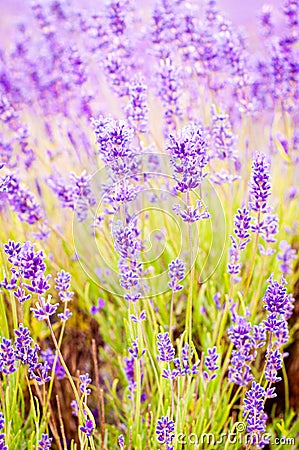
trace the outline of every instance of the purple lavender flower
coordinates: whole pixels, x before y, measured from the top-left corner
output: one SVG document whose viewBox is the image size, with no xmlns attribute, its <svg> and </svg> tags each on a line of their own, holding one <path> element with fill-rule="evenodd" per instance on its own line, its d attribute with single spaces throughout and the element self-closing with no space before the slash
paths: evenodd
<svg viewBox="0 0 299 450">
<path fill-rule="evenodd" d="M 220 367 L 216 364 L 219 357 L 219 354 L 217 353 L 217 349 L 215 346 L 212 348 L 207 349 L 208 353 L 209 354 L 205 357 L 205 361 L 204 363 L 208 371 L 204 371 L 203 374 L 205 378 L 209 381 L 213 380 L 216 376 L 216 372 L 219 368 Z M 215 372 L 211 374 L 208 372 L 213 372 Z"/>
<path fill-rule="evenodd" d="M 110 117 L 107 118 L 101 117 L 97 120 L 92 118 L 92 123 L 98 146 L 98 152 L 106 166 L 110 168 L 114 175 L 119 177 L 130 174 L 134 171 L 136 164 L 137 149 L 134 146 L 133 140 L 134 136 L 134 130 L 128 126 L 127 121 L 118 121 L 114 120 Z"/>
<path fill-rule="evenodd" d="M 212 141 L 211 145 L 212 149 L 212 158 L 216 158 L 222 160 L 228 159 L 233 162 L 237 162 L 237 157 L 236 153 L 235 144 L 236 139 L 232 132 L 230 123 L 228 115 L 222 112 L 217 113 L 215 105 L 213 105 L 211 109 L 212 117 L 212 128 L 211 133 Z"/>
<path fill-rule="evenodd" d="M 41 356 L 43 360 L 43 361 L 47 363 L 49 367 L 49 370 L 52 371 L 55 358 L 53 351 L 49 348 L 46 349 L 41 351 Z M 56 376 L 58 380 L 62 380 L 65 376 L 65 370 L 61 364 L 59 357 L 58 357 L 55 368 L 55 376 Z"/>
<path fill-rule="evenodd" d="M 68 319 L 72 317 L 72 312 L 68 309 L 70 308 L 66 308 L 63 313 L 58 313 L 57 316 L 62 322 L 66 322 Z"/>
<path fill-rule="evenodd" d="M 5 423 L 5 421 L 4 416 L 2 412 L 0 412 L 0 430 L 4 429 Z"/>
<path fill-rule="evenodd" d="M 133 322 L 138 323 L 142 322 L 142 321 L 146 320 L 146 311 L 144 310 L 142 310 L 139 316 L 139 318 L 136 316 L 132 314 L 130 316 Z"/>
<path fill-rule="evenodd" d="M 171 281 L 167 285 L 175 292 L 180 290 L 184 287 L 178 283 L 184 279 L 185 276 L 185 272 L 186 268 L 185 263 L 181 260 L 177 258 L 177 259 L 173 260 L 168 266 L 169 270 L 168 274 Z"/>
<path fill-rule="evenodd" d="M 70 208 L 76 212 L 79 222 L 85 221 L 87 217 L 89 209 L 94 206 L 96 201 L 93 195 L 90 184 L 91 176 L 87 175 L 85 171 L 84 171 L 78 176 L 73 173 L 69 174 L 69 184 L 67 184 L 66 180 L 57 175 L 51 175 L 48 179 L 48 185 L 57 196 L 61 203 L 63 208 Z"/>
<path fill-rule="evenodd" d="M 251 373 L 251 362 L 255 359 L 256 353 L 255 349 L 256 345 L 255 341 L 252 335 L 252 328 L 250 323 L 243 317 L 233 314 L 233 323 L 229 329 L 228 332 L 229 337 L 235 348 L 233 349 L 229 369 L 228 377 L 231 382 L 241 386 L 245 386 L 254 379 Z"/>
<path fill-rule="evenodd" d="M 91 394 L 91 389 L 87 387 L 92 381 L 88 373 L 86 373 L 81 375 L 80 376 L 80 390 L 82 394 L 86 394 L 87 396 Z"/>
<path fill-rule="evenodd" d="M 265 303 L 264 307 L 269 313 L 273 313 L 280 314 L 284 315 L 289 303 L 289 298 L 287 295 L 287 291 L 285 285 L 285 281 L 283 277 L 282 278 L 281 283 L 273 279 L 273 275 L 268 279 L 269 284 L 266 290 L 263 300 Z"/>
<path fill-rule="evenodd" d="M 258 444 L 260 440 L 261 436 L 266 430 L 266 425 L 267 415 L 264 411 L 264 403 L 267 396 L 267 391 L 259 384 L 254 381 L 253 380 L 252 385 L 250 390 L 246 392 L 244 402 L 244 409 L 243 416 L 245 417 L 248 424 L 247 429 L 248 433 L 252 434 L 253 444 Z"/>
<path fill-rule="evenodd" d="M 123 448 L 125 444 L 124 438 L 123 434 L 120 434 L 118 438 L 118 447 L 119 445 L 120 449 L 124 449 Z"/>
<path fill-rule="evenodd" d="M 91 314 L 93 314 L 93 315 L 100 311 L 100 310 L 104 308 L 105 304 L 105 302 L 103 298 L 99 297 L 98 299 L 98 303 L 97 306 L 93 305 L 90 310 Z"/>
<path fill-rule="evenodd" d="M 251 210 L 261 213 L 264 213 L 268 211 L 267 206 L 267 201 L 271 193 L 270 174 L 270 165 L 268 160 L 265 154 L 259 152 L 254 159 L 252 165 L 252 171 L 251 178 L 249 186 L 249 195 L 250 197 L 249 206 Z"/>
<path fill-rule="evenodd" d="M 157 336 L 157 345 L 160 356 L 157 358 L 161 361 L 166 362 L 170 362 L 174 360 L 175 355 L 175 351 L 170 340 L 169 334 L 167 332 L 163 334 L 161 333 L 160 332 Z"/>
<path fill-rule="evenodd" d="M 135 361 L 143 356 L 146 350 L 147 349 L 143 349 L 140 354 L 138 344 L 138 338 L 137 338 L 132 342 L 132 346 L 128 348 L 128 351 L 130 355 L 129 357 L 125 357 L 124 360 L 125 366 L 124 370 L 128 381 L 130 394 L 129 393 L 128 398 L 132 398 L 132 396 L 134 393 L 136 388 L 135 373 Z M 143 378 L 143 374 L 141 370 L 141 381 Z"/>
<path fill-rule="evenodd" d="M 292 273 L 292 264 L 293 262 L 296 258 L 296 250 L 292 248 L 290 244 L 287 243 L 287 241 L 281 241 L 279 247 L 281 251 L 277 256 L 277 259 L 283 263 L 280 265 L 280 269 L 283 274 L 287 274 Z"/>
<path fill-rule="evenodd" d="M 167 150 L 170 156 L 170 161 L 174 171 L 174 178 L 177 184 L 176 187 L 177 191 L 184 192 L 197 188 L 202 182 L 207 175 L 204 171 L 208 163 L 207 152 L 207 142 L 202 128 L 191 123 L 190 125 L 177 132 L 177 136 L 170 135 Z"/>
<path fill-rule="evenodd" d="M 231 235 L 230 237 L 232 244 L 229 250 L 229 254 L 228 273 L 233 276 L 233 281 L 236 282 L 240 281 L 240 277 L 238 276 L 240 272 L 242 264 L 240 262 L 240 253 L 245 249 L 247 245 L 250 240 L 250 233 L 249 235 L 251 216 L 250 218 L 249 212 L 244 206 L 242 209 L 238 209 L 238 211 L 235 217 L 234 226 L 234 232 L 237 238 Z"/>
<path fill-rule="evenodd" d="M 181 70 L 176 66 L 171 58 L 168 58 L 164 60 L 160 60 L 160 66 L 158 71 L 159 83 L 158 95 L 160 98 L 164 107 L 164 116 L 165 122 L 167 127 L 165 133 L 169 126 L 171 130 L 176 130 L 176 119 L 180 119 L 182 115 L 182 110 L 179 101 L 182 93 L 181 91 L 182 83 Z"/>
<path fill-rule="evenodd" d="M 265 377 L 270 383 L 275 383 L 280 381 L 281 379 L 282 378 L 277 376 L 277 372 L 282 368 L 282 356 L 280 352 L 277 348 L 273 350 L 268 348 L 266 355 Z"/>
<path fill-rule="evenodd" d="M 51 300 L 51 296 L 49 295 L 47 300 L 43 297 L 39 297 L 39 302 L 36 303 L 36 307 L 34 308 L 30 308 L 34 315 L 34 317 L 40 321 L 49 319 L 51 316 L 55 314 L 57 309 L 59 305 L 59 303 L 53 304 L 50 303 Z"/>
<path fill-rule="evenodd" d="M 251 219 L 249 211 L 244 207 L 242 209 L 240 208 L 237 213 L 235 217 L 234 227 L 234 232 L 241 242 L 240 241 L 239 248 L 240 250 L 244 250 L 246 246 L 250 239 L 250 233 L 249 235 L 250 225 Z"/>
<path fill-rule="evenodd" d="M 16 357 L 15 350 L 11 343 L 11 340 L 7 339 L 8 338 L 3 337 L 0 346 L 0 372 L 1 372 L 7 375 L 14 372 L 16 370 L 15 365 Z"/>
<path fill-rule="evenodd" d="M 174 359 L 173 361 L 176 369 L 172 371 L 173 373 L 173 378 L 179 375 L 181 376 L 192 375 L 196 375 L 198 372 L 198 368 L 197 368 L 200 361 L 196 361 L 193 365 L 191 361 L 193 354 L 192 349 L 190 349 L 189 344 L 185 343 L 182 349 L 180 357 Z"/>
<path fill-rule="evenodd" d="M 217 310 L 221 310 L 221 304 L 220 302 L 221 296 L 220 292 L 216 292 L 216 293 L 213 297 L 213 299 L 215 303 L 216 308 Z"/>
<path fill-rule="evenodd" d="M 88 419 L 86 421 L 84 426 L 80 426 L 80 430 L 88 437 L 92 436 L 93 431 L 94 429 L 94 425 L 92 420 Z"/>
<path fill-rule="evenodd" d="M 180 215 L 183 221 L 188 223 L 192 223 L 196 222 L 200 220 L 209 219 L 210 215 L 207 209 L 199 199 L 197 202 L 197 206 L 195 207 L 189 206 L 188 205 L 186 210 L 181 210 L 180 205 L 177 204 L 173 205 L 173 211 L 178 215 Z"/>
<path fill-rule="evenodd" d="M 4 433 L 0 433 L 0 450 L 8 450 L 8 448 L 5 444 L 5 435 Z M 4 416 L 2 412 L 0 412 L 0 431 L 4 429 L 5 425 L 5 421 Z"/>
<path fill-rule="evenodd" d="M 52 438 L 49 437 L 48 434 L 44 433 L 42 434 L 42 438 L 38 443 L 38 450 L 50 450 L 52 441 Z"/>
<path fill-rule="evenodd" d="M 148 112 L 147 89 L 143 77 L 139 76 L 135 76 L 130 84 L 129 89 L 129 102 L 125 110 L 128 122 L 134 129 L 138 133 L 143 133 L 147 132 L 148 128 Z"/>
<path fill-rule="evenodd" d="M 157 423 L 156 430 L 157 439 L 159 443 L 164 444 L 171 444 L 171 443 L 174 438 L 174 430 L 175 428 L 174 421 L 168 418 L 170 417 L 166 416 L 162 416 L 158 421 Z"/>
<path fill-rule="evenodd" d="M 5 183 L 5 195 L 7 196 L 8 202 L 14 211 L 22 222 L 26 222 L 31 225 L 34 224 L 44 218 L 44 213 L 39 205 L 36 200 L 35 196 L 30 192 L 28 188 L 24 187 L 17 178 L 16 176 L 12 175 L 8 175 L 5 179 L 1 179 L 1 184 Z"/>
</svg>

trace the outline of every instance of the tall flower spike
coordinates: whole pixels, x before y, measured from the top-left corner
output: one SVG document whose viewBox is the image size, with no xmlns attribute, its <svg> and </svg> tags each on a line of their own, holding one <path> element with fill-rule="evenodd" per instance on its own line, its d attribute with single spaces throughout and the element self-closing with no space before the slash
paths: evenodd
<svg viewBox="0 0 299 450">
<path fill-rule="evenodd" d="M 52 438 L 51 438 L 45 433 L 42 434 L 42 438 L 38 443 L 38 450 L 50 450 L 52 441 Z"/>
<path fill-rule="evenodd" d="M 204 377 L 209 381 L 210 381 L 216 378 L 216 373 L 215 373 L 219 368 L 220 367 L 216 364 L 219 357 L 219 354 L 217 353 L 217 349 L 214 345 L 214 347 L 207 350 L 208 354 L 205 358 L 205 362 L 204 363 L 206 367 L 209 372 L 205 371 L 203 373 Z"/>
<path fill-rule="evenodd" d="M 129 102 L 125 110 L 128 122 L 134 129 L 138 133 L 146 133 L 148 129 L 148 113 L 147 88 L 144 81 L 143 77 L 139 76 L 135 76 L 132 81 L 129 87 Z"/>
<path fill-rule="evenodd" d="M 267 201 L 271 193 L 270 174 L 270 164 L 265 154 L 261 153 L 256 155 L 253 161 L 251 179 L 249 185 L 249 199 L 250 197 L 249 205 L 250 209 L 257 212 L 263 213 L 268 212 Z"/>
<path fill-rule="evenodd" d="M 167 416 L 162 416 L 158 421 L 157 423 L 156 430 L 157 439 L 159 443 L 164 444 L 171 444 L 174 438 L 174 430 L 175 428 L 174 421 L 168 418 L 170 417 Z"/>
<path fill-rule="evenodd" d="M 267 414 L 264 411 L 264 403 L 266 398 L 268 398 L 269 391 L 267 391 L 259 384 L 253 381 L 252 385 L 250 390 L 246 392 L 244 402 L 244 409 L 243 416 L 245 417 L 248 424 L 247 429 L 247 433 L 251 434 L 252 438 L 251 444 L 255 445 L 259 445 L 259 448 L 263 448 L 269 441 L 262 442 L 262 435 L 265 433 L 266 427 Z"/>
<path fill-rule="evenodd" d="M 184 279 L 185 275 L 185 272 L 186 268 L 185 263 L 181 260 L 177 258 L 177 259 L 173 260 L 168 266 L 169 270 L 168 274 L 171 281 L 167 285 L 174 291 L 178 291 L 180 290 L 184 287 L 178 283 Z"/>
<path fill-rule="evenodd" d="M 197 188 L 202 182 L 207 175 L 205 171 L 208 162 L 207 151 L 207 142 L 202 127 L 191 123 L 190 125 L 177 132 L 177 136 L 170 135 L 167 150 L 170 156 L 170 161 L 173 168 L 177 191 L 184 192 Z"/>
<path fill-rule="evenodd" d="M 170 362 L 174 360 L 175 355 L 175 351 L 170 340 L 169 334 L 167 332 L 163 334 L 162 333 L 158 334 L 157 339 L 157 345 L 160 355 L 158 359 L 163 362 Z"/>
<path fill-rule="evenodd" d="M 283 274 L 288 274 L 292 273 L 292 264 L 293 262 L 296 258 L 296 254 L 297 254 L 296 250 L 292 248 L 290 244 L 287 243 L 287 241 L 281 241 L 279 246 L 280 252 L 279 254 L 278 252 L 277 259 L 281 262 L 280 269 Z"/>
</svg>

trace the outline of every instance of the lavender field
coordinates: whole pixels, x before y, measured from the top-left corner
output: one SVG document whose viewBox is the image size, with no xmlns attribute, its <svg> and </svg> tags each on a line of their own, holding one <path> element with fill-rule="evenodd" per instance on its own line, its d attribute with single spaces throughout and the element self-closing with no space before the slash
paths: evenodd
<svg viewBox="0 0 299 450">
<path fill-rule="evenodd" d="M 299 449 L 299 247 L 298 0 L 283 0 L 262 6 L 253 3 L 242 12 L 242 2 L 230 1 L 228 10 L 215 1 L 157 0 L 146 2 L 127 0 L 88 1 L 50 0 L 1 2 L 0 59 L 0 259 L 0 450 L 69 450 Z"/>
</svg>

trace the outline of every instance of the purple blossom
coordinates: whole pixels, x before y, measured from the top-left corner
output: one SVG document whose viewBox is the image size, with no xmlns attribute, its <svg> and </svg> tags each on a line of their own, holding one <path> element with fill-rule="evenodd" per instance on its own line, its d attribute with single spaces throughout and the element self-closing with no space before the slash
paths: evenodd
<svg viewBox="0 0 299 450">
<path fill-rule="evenodd" d="M 156 433 L 158 442 L 162 444 L 171 444 L 171 443 L 174 438 L 174 432 L 175 428 L 174 421 L 168 418 L 170 417 L 167 416 L 162 416 L 157 422 L 156 429 Z"/>
<path fill-rule="evenodd" d="M 92 381 L 88 373 L 86 373 L 81 375 L 80 374 L 79 380 L 80 378 L 80 390 L 82 394 L 86 394 L 87 396 L 91 394 L 91 389 L 87 387 Z"/>
<path fill-rule="evenodd" d="M 163 362 L 170 362 L 174 360 L 175 355 L 175 351 L 170 340 L 169 334 L 167 332 L 163 334 L 161 333 L 160 332 L 157 336 L 157 345 L 160 355 L 158 359 Z"/>
<path fill-rule="evenodd" d="M 251 362 L 255 359 L 256 353 L 255 348 L 256 344 L 252 334 L 252 326 L 245 318 L 234 314 L 233 323 L 229 329 L 228 332 L 229 337 L 235 348 L 233 349 L 230 363 L 228 377 L 230 381 L 242 386 L 245 386 L 254 379 L 251 373 Z"/>
<path fill-rule="evenodd" d="M 208 353 L 209 354 L 205 357 L 205 361 L 204 363 L 208 371 L 204 371 L 203 374 L 205 378 L 209 381 L 215 379 L 216 375 L 216 373 L 209 374 L 211 373 L 208 372 L 217 372 L 216 371 L 220 368 L 217 365 L 217 361 L 219 357 L 219 354 L 217 353 L 217 349 L 215 346 L 212 348 L 207 349 Z"/>
<path fill-rule="evenodd" d="M 135 76 L 130 84 L 129 89 L 129 102 L 125 110 L 128 122 L 134 129 L 138 133 L 143 133 L 147 132 L 148 128 L 148 113 L 147 88 L 145 84 L 144 78 L 140 76 Z"/>
<path fill-rule="evenodd" d="M 170 160 L 174 173 L 174 178 L 177 184 L 176 187 L 177 191 L 184 192 L 195 189 L 200 185 L 207 174 L 205 171 L 208 161 L 207 152 L 207 141 L 203 131 L 202 127 L 191 123 L 190 125 L 177 132 L 177 136 L 170 135 L 167 147 L 167 151 L 170 156 Z"/>
<path fill-rule="evenodd" d="M 62 322 L 64 322 L 68 320 L 68 319 L 72 317 L 72 312 L 68 309 L 70 308 L 66 308 L 63 313 L 58 313 L 57 316 Z"/>
<path fill-rule="evenodd" d="M 249 211 L 244 207 L 242 209 L 240 208 L 237 213 L 235 217 L 234 227 L 234 232 L 241 242 L 240 241 L 239 248 L 240 250 L 244 250 L 246 246 L 250 239 L 250 233 L 249 235 L 250 225 L 251 219 Z"/>
<path fill-rule="evenodd" d="M 69 208 L 76 212 L 79 222 L 85 221 L 87 217 L 89 209 L 94 206 L 96 201 L 93 195 L 90 184 L 91 176 L 87 175 L 85 171 L 84 171 L 78 176 L 73 173 L 69 174 L 69 185 L 64 178 L 57 175 L 51 175 L 48 179 L 48 185 L 57 196 L 61 203 L 63 208 Z"/>
<path fill-rule="evenodd" d="M 246 419 L 248 425 L 247 428 L 247 432 L 251 434 L 253 440 L 252 444 L 259 444 L 259 448 L 262 448 L 267 442 L 261 444 L 261 436 L 266 430 L 266 425 L 267 415 L 264 411 L 264 403 L 269 393 L 259 384 L 254 381 L 252 383 L 251 389 L 246 392 L 244 402 L 244 410 L 243 415 Z"/>
<path fill-rule="evenodd" d="M 114 176 L 121 177 L 131 175 L 137 166 L 137 150 L 134 145 L 134 130 L 130 127 L 128 125 L 126 121 L 117 121 L 111 118 L 112 117 L 105 118 L 101 116 L 98 120 L 92 118 L 92 124 L 98 145 L 98 152 L 104 163 L 111 171 Z"/>
<path fill-rule="evenodd" d="M 52 441 L 52 438 L 49 437 L 48 434 L 44 433 L 42 434 L 42 438 L 38 443 L 38 450 L 50 450 Z"/>
<path fill-rule="evenodd" d="M 123 434 L 120 434 L 118 437 L 118 447 L 119 445 L 120 449 L 124 449 L 123 448 L 125 444 L 124 438 Z"/>
<path fill-rule="evenodd" d="M 0 430 L 4 429 L 5 423 L 5 421 L 4 416 L 2 412 L 0 412 Z"/>
<path fill-rule="evenodd" d="M 222 160 L 228 159 L 232 161 L 237 161 L 237 157 L 236 153 L 235 144 L 236 139 L 232 132 L 230 123 L 228 115 L 222 112 L 217 113 L 215 105 L 213 105 L 211 109 L 212 115 L 211 145 L 212 149 L 212 157 Z"/>
<path fill-rule="evenodd" d="M 92 306 L 90 310 L 91 314 L 95 315 L 98 312 L 105 307 L 105 300 L 103 298 L 99 297 L 98 299 L 98 303 L 97 306 L 93 305 Z"/>
<path fill-rule="evenodd" d="M 180 206 L 176 203 L 173 207 L 173 211 L 178 215 L 180 215 L 183 221 L 188 223 L 192 223 L 196 222 L 200 220 L 210 219 L 210 215 L 207 209 L 207 207 L 204 208 L 203 204 L 199 199 L 197 202 L 197 206 L 195 207 L 189 206 L 188 205 L 186 210 L 181 210 Z"/>
<path fill-rule="evenodd" d="M 132 314 L 130 316 L 133 322 L 135 323 L 139 323 L 145 320 L 146 320 L 146 311 L 144 310 L 142 310 L 139 316 L 139 318 L 136 316 Z M 126 297 L 125 295 L 125 299 L 127 299 Z"/>
<path fill-rule="evenodd" d="M 26 222 L 31 225 L 34 224 L 44 218 L 44 213 L 39 205 L 36 200 L 35 196 L 30 192 L 28 188 L 23 186 L 15 175 L 9 175 L 6 177 L 1 179 L 0 183 L 3 185 L 5 182 L 5 193 L 1 195 L 6 195 L 9 204 L 22 222 Z"/>
<path fill-rule="evenodd" d="M 53 304 L 50 303 L 51 300 L 51 296 L 49 295 L 47 300 L 43 297 L 39 297 L 39 302 L 36 303 L 36 307 L 34 308 L 30 308 L 34 315 L 34 317 L 40 321 L 49 319 L 51 316 L 55 314 L 57 309 L 59 305 L 59 303 Z"/>
<path fill-rule="evenodd" d="M 177 377 L 178 375 L 183 376 L 190 375 L 194 375 L 198 374 L 198 365 L 201 361 L 197 361 L 194 363 L 191 362 L 193 354 L 193 352 L 190 348 L 188 343 L 185 343 L 181 351 L 180 359 L 179 357 L 174 359 L 173 361 L 176 369 L 173 372 Z"/>
<path fill-rule="evenodd" d="M 171 281 L 167 285 L 175 292 L 180 290 L 184 287 L 178 283 L 184 279 L 185 275 L 185 272 L 186 268 L 185 263 L 181 260 L 177 258 L 177 259 L 173 260 L 168 266 L 169 270 L 168 275 Z"/>
<path fill-rule="evenodd" d="M 270 165 L 268 160 L 265 154 L 259 152 L 254 159 L 252 165 L 252 170 L 251 179 L 249 185 L 249 195 L 250 197 L 249 206 L 251 210 L 261 213 L 264 213 L 268 211 L 267 206 L 267 201 L 271 193 L 270 174 Z"/>
<path fill-rule="evenodd" d="M 46 349 L 41 351 L 41 356 L 43 360 L 43 361 L 47 363 L 49 367 L 49 370 L 52 371 L 54 363 L 55 357 L 53 351 L 49 348 Z M 65 376 L 65 370 L 61 364 L 60 359 L 58 356 L 55 368 L 55 376 L 56 376 L 58 380 L 62 380 Z"/>
<path fill-rule="evenodd" d="M 280 381 L 282 377 L 277 377 L 277 373 L 282 367 L 282 356 L 280 352 L 277 348 L 275 349 L 270 349 L 268 348 L 266 355 L 265 377 L 266 381 L 267 380 L 271 383 L 275 383 Z"/>
<path fill-rule="evenodd" d="M 270 313 L 274 313 L 284 315 L 287 308 L 289 304 L 289 299 L 285 285 L 286 283 L 283 277 L 282 278 L 281 283 L 273 279 L 273 275 L 272 274 L 268 281 L 268 286 L 264 295 L 263 301 L 265 302 L 264 308 Z"/>
<path fill-rule="evenodd" d="M 80 430 L 88 437 L 92 436 L 92 434 L 94 430 L 94 425 L 92 420 L 88 419 L 86 421 L 84 426 L 80 426 Z"/>
<path fill-rule="evenodd" d="M 8 448 L 5 444 L 5 435 L 4 433 L 0 433 L 0 450 L 8 450 Z M 2 412 L 0 412 L 0 431 L 3 430 L 4 430 L 5 425 L 5 421 L 4 416 Z"/>
<path fill-rule="evenodd" d="M 176 129 L 176 119 L 180 119 L 182 115 L 182 110 L 179 102 L 181 95 L 182 79 L 181 72 L 180 68 L 176 66 L 171 58 L 167 58 L 164 60 L 160 60 L 160 66 L 158 70 L 157 76 L 159 81 L 158 84 L 158 95 L 160 98 L 164 107 L 164 118 L 167 128 L 168 126 L 172 130 Z"/>
<path fill-rule="evenodd" d="M 15 366 L 16 356 L 14 347 L 12 345 L 11 340 L 7 339 L 8 338 L 3 337 L 0 346 L 0 371 L 5 374 L 7 375 L 14 372 L 16 370 Z"/>
<path fill-rule="evenodd" d="M 280 269 L 283 274 L 287 274 L 292 273 L 292 264 L 295 259 L 297 254 L 296 250 L 292 248 L 290 244 L 289 245 L 287 241 L 281 241 L 279 247 L 279 249 L 282 251 L 277 255 L 277 259 L 283 263 L 280 265 Z"/>
</svg>

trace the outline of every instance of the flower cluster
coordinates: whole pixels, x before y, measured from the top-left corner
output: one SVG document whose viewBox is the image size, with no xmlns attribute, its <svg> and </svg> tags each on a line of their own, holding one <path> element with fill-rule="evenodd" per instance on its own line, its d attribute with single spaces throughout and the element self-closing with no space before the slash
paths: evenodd
<svg viewBox="0 0 299 450">
<path fill-rule="evenodd" d="M 48 184 L 52 190 L 57 196 L 63 208 L 69 208 L 76 212 L 79 222 L 85 221 L 88 215 L 88 211 L 95 205 L 96 201 L 92 192 L 90 184 L 91 176 L 86 174 L 85 171 L 78 176 L 73 173 L 69 174 L 69 185 L 63 177 L 56 175 L 51 175 L 48 179 Z"/>
<path fill-rule="evenodd" d="M 52 437 L 51 439 L 46 433 L 43 433 L 42 436 L 41 440 L 38 443 L 38 450 L 50 450 L 52 441 Z"/>
<path fill-rule="evenodd" d="M 168 418 L 170 417 L 166 416 L 162 416 L 158 421 L 157 423 L 156 430 L 157 439 L 159 443 L 163 444 L 167 444 L 167 449 L 174 448 L 169 446 L 172 442 L 174 438 L 174 434 L 175 426 L 174 421 Z"/>
<path fill-rule="evenodd" d="M 237 283 L 240 279 L 238 275 L 239 275 L 241 269 L 240 256 L 241 251 L 245 249 L 247 245 L 250 240 L 250 225 L 251 219 L 249 211 L 244 207 L 239 209 L 235 217 L 234 226 L 234 232 L 235 236 L 230 236 L 232 244 L 229 251 L 229 255 L 230 257 L 228 265 L 228 273 L 233 276 L 233 280 Z"/>
<path fill-rule="evenodd" d="M 51 380 L 48 374 L 50 368 L 47 361 L 39 362 L 39 347 L 31 337 L 29 329 L 22 324 L 19 324 L 19 328 L 14 330 L 15 336 L 15 340 L 12 344 L 12 341 L 3 337 L 0 346 L 0 370 L 3 374 L 8 375 L 15 371 L 17 368 L 17 361 L 20 361 L 22 365 L 27 365 L 30 378 L 35 379 L 40 384 L 44 384 Z"/>
<path fill-rule="evenodd" d="M 270 174 L 270 165 L 267 156 L 262 153 L 258 153 L 254 159 L 252 165 L 252 171 L 251 178 L 249 186 L 249 197 L 250 195 L 249 204 L 250 210 L 255 211 L 260 214 L 263 213 L 267 213 L 268 211 L 267 201 L 271 193 Z M 260 220 L 258 220 L 258 225 L 260 224 Z"/>
<path fill-rule="evenodd" d="M 32 192 L 20 182 L 16 175 L 10 174 L 6 176 L 0 177 L 0 184 L 2 187 L 0 193 L 4 200 L 6 198 L 13 211 L 18 215 L 19 219 L 23 222 L 27 222 L 28 224 L 32 225 L 40 221 L 44 218 L 44 212 L 41 208 Z"/>
<path fill-rule="evenodd" d="M 228 377 L 230 381 L 240 386 L 246 386 L 249 382 L 253 380 L 253 376 L 251 372 L 251 365 L 255 358 L 257 353 L 257 349 L 264 346 L 266 339 L 266 333 L 263 325 L 256 325 L 252 327 L 245 317 L 239 316 L 237 314 L 233 314 L 232 320 L 233 322 L 228 331 L 229 338 L 234 346 L 230 362 Z"/>
<path fill-rule="evenodd" d="M 177 259 L 174 260 L 168 265 L 169 269 L 168 276 L 169 274 L 170 281 L 167 285 L 175 292 L 180 290 L 184 287 L 183 286 L 179 284 L 184 278 L 185 276 L 185 272 L 186 268 L 184 262 L 177 258 Z"/>
<path fill-rule="evenodd" d="M 206 369 L 203 373 L 203 377 L 204 376 L 206 380 L 210 381 L 216 378 L 217 374 L 216 373 L 219 368 L 219 366 L 217 366 L 217 361 L 219 357 L 219 354 L 217 353 L 217 349 L 214 345 L 214 347 L 207 350 L 208 354 L 205 358 L 205 362 L 204 362 Z"/>
<path fill-rule="evenodd" d="M 170 156 L 170 161 L 173 168 L 177 191 L 184 192 L 195 189 L 200 186 L 200 185 L 207 174 L 205 171 L 208 161 L 207 150 L 207 141 L 202 127 L 191 123 L 190 125 L 177 132 L 177 137 L 171 134 L 169 140 L 167 147 L 167 151 Z"/>
<path fill-rule="evenodd" d="M 36 293 L 41 296 L 46 293 L 50 287 L 48 281 L 50 277 L 45 275 L 46 266 L 44 261 L 46 256 L 42 250 L 36 251 L 34 249 L 34 245 L 28 241 L 23 244 L 11 240 L 6 244 L 4 246 L 4 250 L 8 257 L 8 262 L 12 265 L 11 270 L 12 276 L 9 282 L 6 277 L 1 284 L 2 287 L 9 290 L 14 290 L 14 295 L 20 303 L 30 299 L 31 294 L 27 292 Z"/>
<path fill-rule="evenodd" d="M 125 373 L 128 383 L 129 387 L 128 388 L 130 393 L 127 398 L 133 398 L 136 388 L 136 383 L 135 364 L 139 364 L 142 357 L 145 353 L 147 349 L 143 349 L 140 353 L 138 343 L 138 337 L 132 342 L 132 346 L 127 349 L 130 355 L 129 357 L 125 357 L 124 360 L 125 365 L 124 368 Z M 141 394 L 141 401 L 145 399 L 145 394 Z M 141 384 L 143 379 L 143 374 L 141 370 Z"/>
<path fill-rule="evenodd" d="M 270 441 L 262 437 L 266 430 L 266 421 L 268 417 L 264 410 L 264 406 L 266 398 L 271 398 L 277 396 L 274 392 L 274 388 L 264 389 L 260 384 L 253 381 L 252 384 L 251 389 L 246 392 L 244 402 L 244 409 L 243 416 L 245 417 L 248 424 L 247 428 L 247 432 L 251 435 L 252 445 L 257 445 L 258 448 L 263 448 Z"/>
<path fill-rule="evenodd" d="M 281 272 L 285 275 L 291 273 L 292 271 L 292 264 L 293 262 L 296 258 L 296 250 L 292 248 L 290 244 L 287 243 L 287 241 L 281 241 L 279 247 L 281 251 L 282 252 L 278 253 L 277 258 L 281 263 L 280 268 Z"/>
<path fill-rule="evenodd" d="M 199 361 L 193 364 L 191 363 L 193 353 L 190 349 L 188 343 L 185 343 L 181 351 L 181 355 L 175 358 L 175 350 L 172 344 L 168 332 L 164 333 L 159 333 L 157 336 L 157 345 L 159 353 L 158 359 L 160 362 L 164 362 L 168 363 L 168 369 L 164 368 L 162 372 L 162 377 L 171 380 L 173 380 L 179 376 L 196 375 L 198 372 L 197 365 L 198 367 Z M 173 361 L 174 369 L 170 369 L 170 363 Z"/>
<path fill-rule="evenodd" d="M 264 307 L 268 312 L 267 317 L 263 322 L 266 330 L 270 333 L 270 342 L 267 350 L 265 370 L 265 378 L 273 384 L 281 379 L 277 376 L 277 372 L 282 368 L 282 355 L 279 348 L 288 342 L 289 336 L 287 320 L 290 318 L 294 305 L 293 306 L 294 298 L 289 294 L 287 294 L 286 283 L 283 276 L 280 283 L 273 279 L 272 274 L 268 282 L 269 283 L 263 298 L 264 303 Z"/>
<path fill-rule="evenodd" d="M 55 356 L 51 348 L 47 348 L 46 350 L 42 350 L 41 353 L 41 357 L 43 361 L 47 363 L 49 367 L 49 371 L 52 371 L 53 369 L 54 364 L 55 360 Z M 58 380 L 62 380 L 65 376 L 65 370 L 61 363 L 60 359 L 58 356 L 56 363 L 54 373 L 55 371 L 55 376 Z"/>
<path fill-rule="evenodd" d="M 5 423 L 4 417 L 2 412 L 0 412 L 0 449 L 3 450 L 8 450 L 8 448 L 5 444 L 5 434 L 1 431 L 4 429 Z"/>
<path fill-rule="evenodd" d="M 147 87 L 144 80 L 141 76 L 135 76 L 130 84 L 129 89 L 129 102 L 125 110 L 128 122 L 134 129 L 138 133 L 146 133 L 148 130 L 148 111 L 147 91 Z"/>
</svg>

